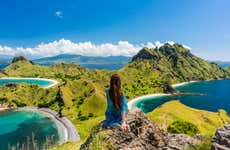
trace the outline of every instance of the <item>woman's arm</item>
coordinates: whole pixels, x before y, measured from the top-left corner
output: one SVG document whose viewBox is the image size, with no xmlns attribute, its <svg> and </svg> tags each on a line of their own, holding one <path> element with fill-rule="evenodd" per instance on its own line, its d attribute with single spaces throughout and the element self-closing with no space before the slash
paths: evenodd
<svg viewBox="0 0 230 150">
<path fill-rule="evenodd" d="M 122 122 L 121 126 L 122 132 L 126 132 L 127 130 L 126 117 L 127 112 L 126 111 L 122 111 Z"/>
<path fill-rule="evenodd" d="M 127 112 L 126 111 L 122 111 L 122 123 L 126 123 L 126 118 Z"/>
<path fill-rule="evenodd" d="M 122 114 L 122 123 L 121 127 L 123 132 L 126 132 L 127 130 L 126 117 L 127 117 L 128 107 L 126 102 L 126 98 L 125 94 L 123 94 L 122 105 L 122 109 L 121 114 L 122 112 L 121 116 Z"/>
</svg>

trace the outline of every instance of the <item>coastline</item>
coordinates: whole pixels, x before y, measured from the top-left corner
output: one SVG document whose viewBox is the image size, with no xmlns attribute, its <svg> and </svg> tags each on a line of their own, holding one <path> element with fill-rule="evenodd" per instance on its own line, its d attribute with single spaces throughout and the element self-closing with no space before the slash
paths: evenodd
<svg viewBox="0 0 230 150">
<path fill-rule="evenodd" d="M 138 101 L 142 100 L 144 98 L 152 98 L 160 96 L 169 96 L 173 94 L 159 93 L 155 93 L 157 94 L 150 94 L 137 97 L 130 100 L 127 104 L 129 109 L 131 109 L 135 108 L 134 104 Z M 173 87 L 173 88 L 185 85 L 196 82 L 198 82 L 200 81 L 196 81 L 192 80 L 193 81 L 183 82 L 170 85 Z"/>
<path fill-rule="evenodd" d="M 44 78 L 36 78 L 22 77 L 1 77 L 0 79 L 17 79 L 15 80 L 26 79 L 24 80 L 28 79 L 29 80 L 30 79 L 35 80 L 39 80 L 51 82 L 52 84 L 48 86 L 42 88 L 46 89 L 49 88 L 50 88 L 58 84 L 59 82 L 57 80 Z"/>
<path fill-rule="evenodd" d="M 134 104 L 138 101 L 144 98 L 151 98 L 161 96 L 169 96 L 170 94 L 161 93 L 157 93 L 155 94 L 151 94 L 140 96 L 130 100 L 127 104 L 129 109 L 131 109 L 135 108 Z"/>
<path fill-rule="evenodd" d="M 79 141 L 80 139 L 80 137 L 77 131 L 77 129 L 70 120 L 65 117 L 59 117 L 57 112 L 53 110 L 46 108 L 42 108 L 26 106 L 27 107 L 21 107 L 11 110 L 21 111 L 19 110 L 26 111 L 31 111 L 38 112 L 48 117 L 53 120 L 56 124 L 58 129 L 58 131 L 61 135 L 60 134 L 60 139 L 59 143 L 64 143 L 68 141 Z"/>
<path fill-rule="evenodd" d="M 189 84 L 192 83 L 199 82 L 201 81 L 197 81 L 193 80 L 191 81 L 185 82 L 173 84 L 170 86 L 175 87 L 177 87 Z M 208 81 L 210 80 L 205 80 Z"/>
<path fill-rule="evenodd" d="M 5 111 L 10 110 L 10 108 L 0 108 L 0 112 L 4 112 Z"/>
</svg>

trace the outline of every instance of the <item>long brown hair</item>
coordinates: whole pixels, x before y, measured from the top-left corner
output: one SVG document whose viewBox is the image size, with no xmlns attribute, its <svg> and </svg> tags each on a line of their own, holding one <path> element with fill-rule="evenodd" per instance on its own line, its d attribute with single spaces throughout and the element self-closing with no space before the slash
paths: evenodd
<svg viewBox="0 0 230 150">
<path fill-rule="evenodd" d="M 121 87 L 121 80 L 118 74 L 114 74 L 111 76 L 110 83 L 109 95 L 112 100 L 113 104 L 115 108 L 120 109 L 121 107 L 121 101 L 123 97 L 123 93 Z"/>
</svg>

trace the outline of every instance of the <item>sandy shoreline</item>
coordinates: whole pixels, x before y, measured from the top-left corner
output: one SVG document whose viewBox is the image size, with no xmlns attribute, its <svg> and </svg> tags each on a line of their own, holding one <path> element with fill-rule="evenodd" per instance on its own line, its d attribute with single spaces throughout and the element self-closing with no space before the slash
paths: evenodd
<svg viewBox="0 0 230 150">
<path fill-rule="evenodd" d="M 77 128 L 72 123 L 72 122 L 65 117 L 59 117 L 57 112 L 53 110 L 51 110 L 47 108 L 42 108 L 26 106 L 27 107 L 11 108 L 0 108 L 0 111 L 12 110 L 21 111 L 29 111 L 38 112 L 48 117 L 53 120 L 56 124 L 58 129 L 58 131 L 60 135 L 60 139 L 59 143 L 63 143 L 69 141 L 79 141 L 80 139 L 80 137 L 77 131 Z"/>
<path fill-rule="evenodd" d="M 155 93 L 157 94 L 151 94 L 140 96 L 130 100 L 127 105 L 128 105 L 128 108 L 131 109 L 135 108 L 134 104 L 138 101 L 143 99 L 146 98 L 152 98 L 160 96 L 168 96 L 172 94 L 159 93 Z M 173 84 L 170 86 L 174 87 L 177 87 L 192 83 L 196 82 L 200 82 L 198 81 L 187 81 L 189 82 L 185 82 Z"/>
<path fill-rule="evenodd" d="M 177 87 L 185 85 L 196 82 L 200 82 L 198 81 L 187 81 L 189 82 L 185 82 L 173 84 L 170 86 L 174 87 Z"/>
<path fill-rule="evenodd" d="M 59 82 L 57 80 L 44 78 L 36 78 L 22 77 L 4 77 L 0 78 L 1 79 L 17 79 L 15 80 L 26 79 L 24 80 L 28 79 L 29 80 L 30 79 L 35 80 L 39 80 L 52 82 L 52 84 L 46 87 L 44 87 L 45 89 L 48 88 L 52 87 L 58 84 Z"/>
<path fill-rule="evenodd" d="M 6 111 L 7 110 L 11 110 L 8 108 L 0 108 L 0 112 Z"/>
<path fill-rule="evenodd" d="M 155 94 L 150 94 L 142 96 L 137 97 L 131 100 L 127 103 L 129 109 L 133 109 L 135 107 L 134 104 L 138 101 L 145 98 L 151 98 L 155 97 L 164 96 L 170 95 L 171 94 L 157 93 Z"/>
</svg>

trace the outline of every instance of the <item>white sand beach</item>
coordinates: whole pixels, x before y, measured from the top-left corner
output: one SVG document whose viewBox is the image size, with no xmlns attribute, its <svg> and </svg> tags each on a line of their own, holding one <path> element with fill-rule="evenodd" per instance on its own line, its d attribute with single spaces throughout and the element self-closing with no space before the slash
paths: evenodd
<svg viewBox="0 0 230 150">
<path fill-rule="evenodd" d="M 196 82 L 200 82 L 198 81 L 188 81 L 190 82 L 185 82 L 173 84 L 170 86 L 174 87 L 178 87 L 181 86 L 192 83 Z"/>
</svg>

